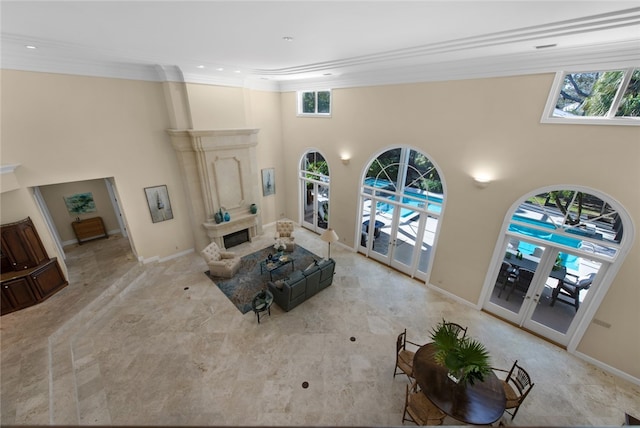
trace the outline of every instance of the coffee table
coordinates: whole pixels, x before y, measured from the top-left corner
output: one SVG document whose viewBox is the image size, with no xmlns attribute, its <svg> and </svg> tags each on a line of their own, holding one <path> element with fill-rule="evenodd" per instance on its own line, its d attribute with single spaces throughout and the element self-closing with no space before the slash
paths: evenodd
<svg viewBox="0 0 640 428">
<path fill-rule="evenodd" d="M 291 256 L 287 255 L 283 255 L 278 258 L 274 258 L 270 260 L 265 260 L 260 263 L 261 269 L 261 274 L 268 272 L 270 276 L 270 280 L 273 281 L 273 272 L 285 265 L 292 264 L 292 271 L 295 270 L 294 260 Z"/>
</svg>

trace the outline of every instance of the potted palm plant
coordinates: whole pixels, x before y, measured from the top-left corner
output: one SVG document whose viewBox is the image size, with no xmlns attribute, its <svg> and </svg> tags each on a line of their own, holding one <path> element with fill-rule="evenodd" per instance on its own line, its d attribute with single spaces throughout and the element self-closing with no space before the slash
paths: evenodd
<svg viewBox="0 0 640 428">
<path fill-rule="evenodd" d="M 449 324 L 444 320 L 433 329 L 431 336 L 436 350 L 434 357 L 437 363 L 445 367 L 449 370 L 449 376 L 454 382 L 464 384 L 468 382 L 472 385 L 476 380 L 483 381 L 485 375 L 491 371 L 491 367 L 488 352 L 482 343 L 469 337 L 459 337 L 457 328 Z"/>
</svg>

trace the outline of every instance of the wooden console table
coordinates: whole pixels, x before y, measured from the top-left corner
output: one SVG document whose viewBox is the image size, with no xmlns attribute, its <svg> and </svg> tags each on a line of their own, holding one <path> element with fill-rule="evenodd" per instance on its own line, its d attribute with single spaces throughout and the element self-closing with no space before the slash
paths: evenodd
<svg viewBox="0 0 640 428">
<path fill-rule="evenodd" d="M 84 242 L 96 239 L 108 237 L 103 221 L 101 217 L 95 217 L 72 222 L 72 226 L 79 245 L 80 245 Z"/>
</svg>

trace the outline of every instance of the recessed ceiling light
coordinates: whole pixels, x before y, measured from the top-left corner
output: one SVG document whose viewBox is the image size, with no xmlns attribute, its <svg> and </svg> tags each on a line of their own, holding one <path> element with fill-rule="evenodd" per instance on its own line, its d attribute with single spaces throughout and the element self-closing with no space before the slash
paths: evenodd
<svg viewBox="0 0 640 428">
<path fill-rule="evenodd" d="M 203 65 L 198 65 L 197 68 L 199 69 L 203 69 L 206 67 Z"/>
<path fill-rule="evenodd" d="M 28 49 L 37 49 L 37 47 L 33 45 L 25 45 L 25 48 Z"/>
<path fill-rule="evenodd" d="M 234 72 L 239 74 L 240 72 L 241 74 L 241 70 L 235 70 Z"/>
<path fill-rule="evenodd" d="M 219 71 L 224 71 L 224 68 L 220 67 L 215 70 Z"/>
<path fill-rule="evenodd" d="M 542 49 L 555 47 L 558 45 L 556 44 L 549 44 L 545 45 L 540 45 L 534 47 L 537 49 Z"/>
<path fill-rule="evenodd" d="M 289 42 L 293 41 L 294 39 L 293 37 L 289 36 L 286 36 L 282 37 L 283 40 Z"/>
</svg>

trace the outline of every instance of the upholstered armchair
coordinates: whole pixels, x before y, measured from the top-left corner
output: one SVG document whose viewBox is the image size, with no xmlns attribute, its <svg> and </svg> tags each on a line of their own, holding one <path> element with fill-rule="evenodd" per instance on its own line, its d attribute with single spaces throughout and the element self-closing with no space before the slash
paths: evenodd
<svg viewBox="0 0 640 428">
<path fill-rule="evenodd" d="M 293 221 L 287 220 L 280 220 L 276 222 L 276 230 L 274 239 L 281 243 L 285 245 L 285 251 L 291 252 L 295 250 L 294 233 L 294 225 Z"/>
<path fill-rule="evenodd" d="M 236 253 L 221 250 L 215 242 L 213 242 L 201 251 L 201 254 L 209 266 L 211 276 L 230 278 L 237 272 L 240 266 L 241 259 L 234 254 Z"/>
</svg>

